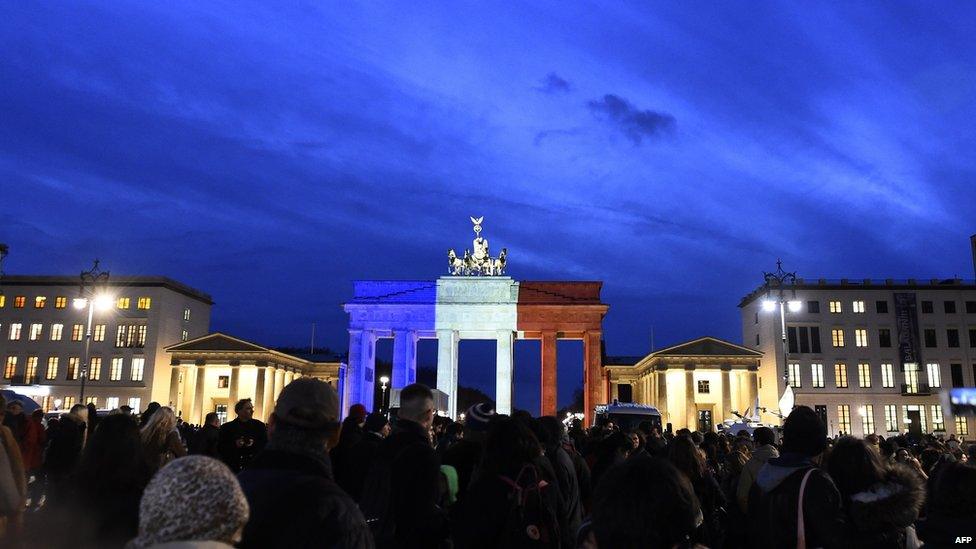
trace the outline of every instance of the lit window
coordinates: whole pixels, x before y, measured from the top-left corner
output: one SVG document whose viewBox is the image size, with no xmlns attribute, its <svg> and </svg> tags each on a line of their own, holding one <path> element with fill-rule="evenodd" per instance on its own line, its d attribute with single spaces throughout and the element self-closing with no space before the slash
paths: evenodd
<svg viewBox="0 0 976 549">
<path fill-rule="evenodd" d="M 93 340 L 97 342 L 103 342 L 105 339 L 105 331 L 106 327 L 104 324 L 94 325 Z"/>
<path fill-rule="evenodd" d="M 797 388 L 801 387 L 800 370 L 800 363 L 792 363 L 788 365 L 788 382 L 790 387 Z"/>
<path fill-rule="evenodd" d="M 859 383 L 859 388 L 870 388 L 871 386 L 870 363 L 858 363 Z M 869 432 L 864 434 L 870 434 Z"/>
<path fill-rule="evenodd" d="M 217 381 L 217 388 L 228 388 L 229 386 L 229 376 L 218 376 Z"/>
<path fill-rule="evenodd" d="M 137 330 L 136 347 L 144 347 L 146 342 L 147 332 L 147 325 L 140 325 Z"/>
<path fill-rule="evenodd" d="M 46 305 L 46 297 L 44 296 L 35 296 L 34 308 L 39 309 L 43 309 Z"/>
<path fill-rule="evenodd" d="M 896 405 L 884 405 L 885 417 L 885 428 L 887 432 L 898 432 L 897 411 Z"/>
<path fill-rule="evenodd" d="M 936 388 L 941 387 L 941 378 L 940 365 L 937 363 L 927 363 L 927 370 L 929 385 L 932 388 Z"/>
<path fill-rule="evenodd" d="M 25 383 L 29 384 L 33 384 L 36 380 L 38 360 L 38 356 L 28 356 L 26 361 L 25 378 Z"/>
<path fill-rule="evenodd" d="M 875 430 L 873 411 L 873 405 L 865 405 L 860 412 L 862 415 L 862 427 L 864 436 L 874 434 Z"/>
<path fill-rule="evenodd" d="M 137 303 L 137 309 L 147 310 L 151 308 L 151 297 L 139 297 Z"/>
<path fill-rule="evenodd" d="M 833 347 L 845 347 L 844 334 L 843 329 L 831 329 Z"/>
<path fill-rule="evenodd" d="M 836 388 L 848 388 L 847 369 L 846 364 L 842 363 L 835 363 L 835 372 Z"/>
<path fill-rule="evenodd" d="M 186 330 L 182 330 L 181 337 L 181 341 L 187 341 L 188 339 L 188 333 Z"/>
<path fill-rule="evenodd" d="M 903 421 L 906 425 L 906 429 L 913 420 L 909 415 L 910 412 L 917 412 L 919 416 L 918 422 L 921 430 L 924 433 L 928 432 L 926 414 L 924 405 L 902 405 Z"/>
<path fill-rule="evenodd" d="M 42 402 L 42 410 L 46 413 L 54 409 L 54 397 L 50 395 L 43 397 Z"/>
<path fill-rule="evenodd" d="M 70 410 L 74 405 L 75 401 L 75 397 L 73 396 L 65 396 L 63 400 L 63 407 L 62 409 L 66 410 Z"/>
<path fill-rule="evenodd" d="M 933 431 L 945 431 L 945 427 L 941 404 L 931 405 L 932 427 Z"/>
<path fill-rule="evenodd" d="M 838 313 L 842 313 L 842 305 L 840 301 L 829 301 L 829 312 L 837 314 Z"/>
<path fill-rule="evenodd" d="M 80 361 L 79 357 L 68 357 L 67 374 L 66 380 L 77 380 L 79 375 L 79 367 Z"/>
<path fill-rule="evenodd" d="M 49 380 L 53 380 L 57 379 L 58 370 L 59 362 L 59 357 L 53 356 L 54 357 L 49 357 L 46 372 L 45 379 Z"/>
<path fill-rule="evenodd" d="M 96 381 L 100 380 L 100 376 L 102 361 L 102 357 L 91 357 L 89 365 L 89 374 L 88 379 L 91 381 Z"/>
<path fill-rule="evenodd" d="M 8 356 L 5 364 L 4 373 L 4 379 L 12 379 L 16 373 L 17 367 L 18 358 L 15 356 Z"/>
<path fill-rule="evenodd" d="M 13 323 L 10 325 L 9 336 L 9 340 L 18 340 L 21 338 L 22 324 L 20 323 Z"/>
<path fill-rule="evenodd" d="M 823 364 L 818 363 L 814 363 L 811 365 L 812 379 L 812 386 L 816 388 L 824 388 L 824 377 Z"/>
<path fill-rule="evenodd" d="M 886 388 L 890 388 L 894 387 L 893 365 L 889 363 L 881 363 L 882 387 Z"/>
<path fill-rule="evenodd" d="M 54 323 L 56 324 L 52 324 L 51 328 L 50 341 L 61 341 L 63 333 L 63 329 L 64 325 L 59 323 Z"/>
<path fill-rule="evenodd" d="M 14 299 L 14 307 L 17 308 L 24 308 L 26 303 L 26 297 L 24 296 L 16 296 Z"/>
<path fill-rule="evenodd" d="M 852 306 L 852 311 L 855 313 L 863 313 L 865 312 L 865 308 L 864 301 L 853 301 Z"/>
<path fill-rule="evenodd" d="M 708 380 L 698 380 L 698 393 L 703 394 L 708 394 L 710 391 L 710 384 Z"/>
<path fill-rule="evenodd" d="M 857 347 L 868 347 L 868 338 L 866 329 L 855 329 L 855 343 Z"/>
<path fill-rule="evenodd" d="M 131 363 L 131 381 L 143 381 L 145 360 L 144 357 L 133 357 Z M 132 408 L 137 409 L 137 406 Z"/>
<path fill-rule="evenodd" d="M 55 309 L 65 309 L 67 306 L 67 296 L 57 296 L 55 299 Z"/>
<path fill-rule="evenodd" d="M 183 316 L 183 320 L 185 321 L 189 321 L 190 319 L 191 312 L 190 308 L 185 308 L 184 311 Z M 757 312 L 757 316 L 758 318 L 758 314 Z"/>
<path fill-rule="evenodd" d="M 123 357 L 113 357 L 110 370 L 110 381 L 117 381 L 121 380 L 122 375 L 123 363 Z"/>
<path fill-rule="evenodd" d="M 82 341 L 84 334 L 84 326 L 81 324 L 74 324 L 72 327 L 72 332 L 71 341 Z"/>
<path fill-rule="evenodd" d="M 850 409 L 849 405 L 838 405 L 838 426 L 841 433 L 850 434 L 851 430 Z"/>
<path fill-rule="evenodd" d="M 956 416 L 954 421 L 955 423 L 956 434 L 959 436 L 965 436 L 969 434 L 968 423 L 965 416 Z"/>
<path fill-rule="evenodd" d="M 904 366 L 904 371 L 905 381 L 904 392 L 908 394 L 913 394 L 918 393 L 919 386 L 918 377 L 918 366 L 914 363 L 906 363 Z"/>
<path fill-rule="evenodd" d="M 110 410 L 114 410 L 119 408 L 119 397 L 106 397 L 105 408 Z"/>
<path fill-rule="evenodd" d="M 119 297 L 117 300 L 116 307 L 119 309 L 130 309 L 130 298 L 126 297 Z"/>
<path fill-rule="evenodd" d="M 0 294 L 0 308 L 2 308 L 5 306 L 5 302 L 6 296 L 2 294 Z"/>
<path fill-rule="evenodd" d="M 141 409 L 141 399 L 138 397 L 130 397 L 128 400 L 128 405 L 134 412 L 138 413 Z"/>
<path fill-rule="evenodd" d="M 97 408 L 98 404 L 98 397 L 96 396 L 90 396 L 86 398 L 86 405 L 88 404 L 92 404 L 96 406 Z"/>
<path fill-rule="evenodd" d="M 39 323 L 33 323 L 30 327 L 29 338 L 32 342 L 40 339 L 42 334 L 43 325 Z"/>
</svg>

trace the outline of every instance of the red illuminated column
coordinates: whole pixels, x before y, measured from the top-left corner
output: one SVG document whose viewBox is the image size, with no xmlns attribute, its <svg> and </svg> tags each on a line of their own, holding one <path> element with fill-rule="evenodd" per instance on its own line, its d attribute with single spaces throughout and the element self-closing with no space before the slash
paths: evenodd
<svg viewBox="0 0 976 549">
<path fill-rule="evenodd" d="M 557 408 L 557 340 L 555 332 L 543 332 L 541 343 L 541 415 L 555 415 Z"/>
<path fill-rule="evenodd" d="M 586 426 L 592 425 L 594 408 L 597 404 L 607 404 L 607 398 L 605 393 L 602 373 L 601 346 L 601 331 L 587 331 L 584 336 L 584 413 Z"/>
</svg>

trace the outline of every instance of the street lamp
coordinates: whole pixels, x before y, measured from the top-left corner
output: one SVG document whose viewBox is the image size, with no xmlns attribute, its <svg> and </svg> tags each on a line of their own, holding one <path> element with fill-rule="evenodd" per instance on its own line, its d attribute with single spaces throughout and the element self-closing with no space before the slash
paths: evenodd
<svg viewBox="0 0 976 549">
<path fill-rule="evenodd" d="M 767 312 L 774 312 L 778 307 L 780 316 L 781 338 L 784 360 L 783 378 L 785 386 L 784 394 L 781 403 L 787 403 L 786 408 L 792 408 L 793 400 L 792 390 L 789 384 L 787 331 L 785 320 L 785 314 L 787 307 L 792 312 L 800 312 L 802 302 L 796 299 L 796 272 L 784 272 L 781 260 L 777 260 L 777 270 L 771 273 L 764 272 L 765 297 L 762 302 L 762 309 Z M 789 412 L 781 405 L 781 413 L 787 416 Z"/>
<path fill-rule="evenodd" d="M 388 376 L 380 376 L 381 388 L 381 409 L 385 412 L 388 408 L 386 398 L 386 394 L 388 386 L 390 379 Z"/>
<path fill-rule="evenodd" d="M 73 300 L 73 307 L 79 310 L 88 309 L 84 353 L 84 361 L 81 373 L 80 393 L 79 404 L 84 404 L 86 380 L 90 364 L 90 347 L 92 336 L 92 325 L 94 309 L 105 310 L 111 307 L 111 298 L 103 293 L 96 293 L 99 286 L 107 283 L 109 276 L 109 272 L 99 270 L 99 260 L 95 259 L 92 269 L 80 273 L 79 296 Z"/>
</svg>

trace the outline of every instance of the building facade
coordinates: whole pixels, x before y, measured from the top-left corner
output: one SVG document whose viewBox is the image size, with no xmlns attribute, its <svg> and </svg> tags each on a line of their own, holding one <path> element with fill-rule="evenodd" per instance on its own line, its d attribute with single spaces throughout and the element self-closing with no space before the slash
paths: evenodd
<svg viewBox="0 0 976 549">
<path fill-rule="evenodd" d="M 125 404 L 141 410 L 151 401 L 169 403 L 171 373 L 166 346 L 206 334 L 209 330 L 212 301 L 209 295 L 168 278 L 152 276 L 113 276 L 96 290 L 106 306 L 93 311 L 88 377 L 85 384 L 85 401 L 95 403 L 98 408 L 115 408 Z M 0 282 L 0 364 L 3 369 L 0 387 L 31 395 L 45 410 L 66 409 L 80 400 L 80 376 L 84 366 L 88 310 L 72 307 L 72 301 L 79 296 L 79 278 L 68 276 L 27 276 L 5 275 Z"/>
<path fill-rule="evenodd" d="M 799 302 L 792 308 L 784 307 L 787 332 L 787 343 L 783 345 L 779 307 L 762 307 L 767 296 L 765 287 L 758 288 L 740 301 L 744 344 L 763 353 L 759 374 L 759 393 L 763 405 L 775 410 L 788 382 L 793 389 L 796 404 L 814 408 L 824 420 L 831 434 L 848 433 L 858 436 L 874 433 L 884 435 L 914 431 L 972 437 L 974 418 L 952 417 L 945 395 L 949 388 L 976 386 L 976 283 L 959 279 L 937 280 L 796 280 L 795 299 L 787 285 L 788 298 Z M 764 415 L 762 421 L 777 422 L 776 416 Z"/>
</svg>

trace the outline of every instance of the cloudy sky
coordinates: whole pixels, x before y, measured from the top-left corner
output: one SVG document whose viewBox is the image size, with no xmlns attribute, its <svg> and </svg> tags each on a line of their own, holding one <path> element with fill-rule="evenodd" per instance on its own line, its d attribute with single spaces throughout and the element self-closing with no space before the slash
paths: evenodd
<svg viewBox="0 0 976 549">
<path fill-rule="evenodd" d="M 320 345 L 345 348 L 345 318 L 339 306 L 351 294 L 351 279 L 431 278 L 444 273 L 446 248 L 470 246 L 470 215 L 483 215 L 493 249 L 508 248 L 510 273 L 518 279 L 603 279 L 608 352 L 633 355 L 649 350 L 652 325 L 658 347 L 706 334 L 741 341 L 738 301 L 779 258 L 803 278 L 974 277 L 967 236 L 976 231 L 976 45 L 976 7 L 963 3 L 737 3 L 534 3 L 523 7 L 471 2 L 401 4 L 320 2 L 288 7 L 262 2 L 118 2 L 10 4 L 0 22 L 0 238 L 12 248 L 5 270 L 12 273 L 77 273 L 98 256 L 114 274 L 164 274 L 211 293 L 216 301 L 211 328 L 272 345 L 304 345 L 315 321 Z M 462 379 L 490 386 L 484 379 L 462 367 Z"/>
</svg>

